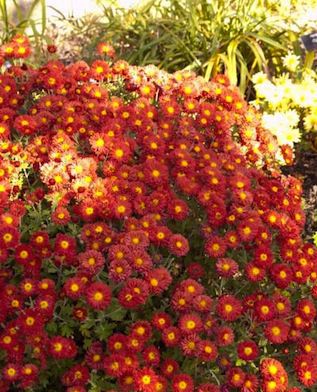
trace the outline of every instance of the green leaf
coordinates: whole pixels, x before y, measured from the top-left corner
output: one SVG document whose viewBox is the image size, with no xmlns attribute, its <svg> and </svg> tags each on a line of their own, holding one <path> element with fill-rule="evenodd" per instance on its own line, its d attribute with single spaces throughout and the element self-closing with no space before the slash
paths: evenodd
<svg viewBox="0 0 317 392">
<path fill-rule="evenodd" d="M 109 308 L 108 307 L 107 312 L 105 315 L 106 318 L 109 318 L 114 321 L 119 321 L 123 320 L 127 312 L 127 310 L 125 309 L 119 304 L 117 299 L 113 299 L 111 304 Z"/>
<path fill-rule="evenodd" d="M 116 326 L 116 324 L 112 323 L 101 323 L 93 330 L 101 341 L 106 341 L 108 337 L 112 335 L 113 331 L 113 330 Z"/>
</svg>

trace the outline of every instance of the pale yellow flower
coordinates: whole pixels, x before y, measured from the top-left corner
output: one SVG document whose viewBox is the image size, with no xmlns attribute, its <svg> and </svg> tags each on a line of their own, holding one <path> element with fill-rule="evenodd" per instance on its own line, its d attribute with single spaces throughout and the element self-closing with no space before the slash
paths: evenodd
<svg viewBox="0 0 317 392">
<path fill-rule="evenodd" d="M 282 58 L 283 64 L 290 72 L 295 72 L 300 62 L 300 57 L 295 55 L 296 54 L 289 53 L 284 57 Z"/>
</svg>

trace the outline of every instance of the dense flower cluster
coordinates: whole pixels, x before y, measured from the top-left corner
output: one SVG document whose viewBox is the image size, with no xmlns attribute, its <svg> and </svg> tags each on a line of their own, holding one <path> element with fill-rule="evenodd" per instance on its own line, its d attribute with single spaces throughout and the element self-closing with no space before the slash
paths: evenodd
<svg viewBox="0 0 317 392">
<path fill-rule="evenodd" d="M 308 141 L 314 145 L 316 144 L 315 135 L 317 128 L 317 78 L 316 74 L 313 70 L 303 69 L 299 57 L 289 53 L 283 60 L 286 72 L 279 76 L 269 79 L 267 75 L 261 72 L 254 75 L 253 80 L 255 85 L 256 95 L 255 106 L 263 112 L 262 123 L 265 128 L 271 131 L 276 138 L 279 145 L 283 149 L 287 148 L 294 149 L 298 143 L 304 143 Z M 286 160 L 280 155 L 280 162 L 284 164 L 288 164 L 292 161 Z"/>
<path fill-rule="evenodd" d="M 222 75 L 209 83 L 186 71 L 170 75 L 152 66 L 137 68 L 120 61 L 111 63 L 99 58 L 89 66 L 82 61 L 66 66 L 55 60 L 37 69 L 27 65 L 6 67 L 0 77 L 0 145 L 0 304 L 1 391 L 17 388 L 23 390 L 33 385 L 59 390 L 82 392 L 95 385 L 101 390 L 152 392 L 217 392 L 221 391 L 264 392 L 301 391 L 299 385 L 311 387 L 317 380 L 317 346 L 313 330 L 316 313 L 317 250 L 312 244 L 302 242 L 301 234 L 305 219 L 301 207 L 301 183 L 293 177 L 283 177 L 273 165 L 277 146 L 273 137 L 261 128 L 260 119 Z"/>
</svg>

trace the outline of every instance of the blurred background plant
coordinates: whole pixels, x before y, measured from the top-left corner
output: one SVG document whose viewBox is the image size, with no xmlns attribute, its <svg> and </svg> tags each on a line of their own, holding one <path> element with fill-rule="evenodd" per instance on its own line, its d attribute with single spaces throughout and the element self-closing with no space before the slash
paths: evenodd
<svg viewBox="0 0 317 392">
<path fill-rule="evenodd" d="M 299 56 L 290 53 L 282 58 L 284 72 L 270 80 L 266 74 L 262 72 L 255 74 L 252 79 L 256 93 L 256 99 L 252 102 L 263 114 L 262 118 L 263 126 L 275 135 L 280 146 L 287 145 L 294 149 L 296 147 L 298 153 L 302 150 L 317 149 L 317 75 L 315 71 L 304 66 Z"/>
<path fill-rule="evenodd" d="M 32 46 L 35 47 L 35 54 L 38 55 L 41 49 L 43 40 L 45 39 L 46 28 L 47 24 L 47 18 L 46 11 L 47 9 L 45 0 L 0 0 L 0 45 L 7 41 L 17 34 L 27 34 L 32 42 Z"/>
<path fill-rule="evenodd" d="M 99 40 L 111 41 L 118 53 L 119 57 L 138 65 L 154 64 L 171 72 L 184 68 L 192 70 L 208 79 L 220 72 L 227 72 L 231 83 L 238 85 L 247 98 L 252 97 L 251 79 L 253 74 L 263 70 L 268 74 L 274 74 L 282 68 L 281 57 L 291 50 L 299 56 L 302 52 L 298 36 L 312 29 L 315 18 L 314 14 L 317 0 L 278 0 L 237 0 L 229 2 L 225 0 L 173 0 L 121 1 L 103 1 L 98 1 L 100 12 L 86 15 L 81 18 L 67 16 L 57 12 L 49 30 L 60 47 L 59 42 L 71 42 L 70 47 L 64 49 L 63 57 L 69 62 L 79 55 L 86 60 L 90 59 Z M 123 4 L 131 6 L 123 8 Z"/>
<path fill-rule="evenodd" d="M 101 40 L 110 41 L 116 49 L 118 56 L 132 64 L 141 65 L 154 64 L 170 72 L 185 68 L 194 71 L 208 79 L 218 73 L 226 72 L 232 84 L 238 85 L 242 93 L 246 94 L 247 99 L 255 98 L 251 82 L 252 75 L 263 70 L 268 76 L 278 74 L 282 68 L 281 58 L 289 51 L 293 51 L 296 55 L 303 55 L 299 36 L 313 29 L 317 15 L 317 0 L 234 0 L 229 2 L 225 0 L 140 0 L 86 0 L 82 2 L 55 0 L 0 0 L 0 25 L 1 29 L 0 38 L 3 43 L 16 33 L 27 33 L 36 49 L 35 61 L 46 60 L 37 55 L 45 54 L 46 44 L 55 44 L 63 61 L 70 62 L 80 58 L 87 61 L 93 58 L 97 42 Z"/>
</svg>

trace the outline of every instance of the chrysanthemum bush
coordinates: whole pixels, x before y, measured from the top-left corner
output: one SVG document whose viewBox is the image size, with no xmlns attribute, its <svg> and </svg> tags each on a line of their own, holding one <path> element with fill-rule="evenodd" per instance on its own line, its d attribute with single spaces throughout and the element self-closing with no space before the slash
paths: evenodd
<svg viewBox="0 0 317 392">
<path fill-rule="evenodd" d="M 294 178 L 282 176 L 275 165 L 276 139 L 260 127 L 260 119 L 222 75 L 209 83 L 186 72 L 168 74 L 150 66 L 144 68 L 132 67 L 123 61 L 102 58 L 102 53 L 113 54 L 108 45 L 99 45 L 99 57 L 90 66 L 81 61 L 67 66 L 52 60 L 38 70 L 22 62 L 30 48 L 26 37 L 17 37 L 1 50 L 5 62 L 0 79 L 0 262 L 0 335 L 1 391 L 59 391 L 218 392 L 233 391 L 296 392 L 313 387 L 317 380 L 317 348 L 315 326 L 317 287 L 317 254 L 314 245 L 302 242 L 301 235 L 305 219 L 301 207 L 301 183 Z"/>
</svg>

